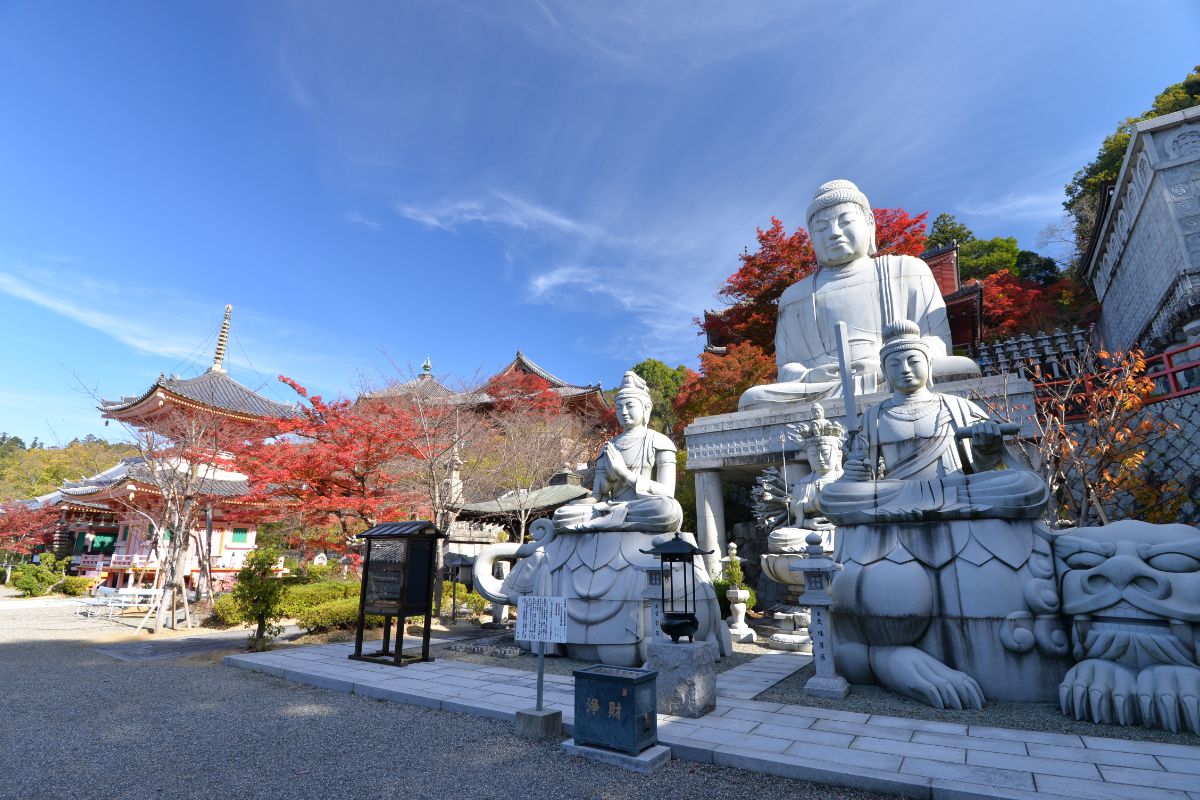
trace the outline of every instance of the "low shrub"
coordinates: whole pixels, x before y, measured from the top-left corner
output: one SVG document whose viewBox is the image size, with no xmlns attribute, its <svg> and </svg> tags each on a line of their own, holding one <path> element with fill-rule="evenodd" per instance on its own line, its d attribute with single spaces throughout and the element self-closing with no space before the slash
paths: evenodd
<svg viewBox="0 0 1200 800">
<path fill-rule="evenodd" d="M 213 604 L 210 621 L 224 627 L 231 627 L 243 621 L 239 605 L 231 593 L 224 593 L 216 597 Z"/>
<path fill-rule="evenodd" d="M 490 601 L 471 590 L 469 585 L 459 584 L 457 590 L 457 600 L 460 610 L 465 606 L 470 616 L 479 616 L 487 612 Z M 442 617 L 450 617 L 454 602 L 454 585 L 447 580 L 443 585 L 441 612 Z"/>
<path fill-rule="evenodd" d="M 94 582 L 91 578 L 71 576 L 67 576 L 62 580 L 62 584 L 58 589 L 64 594 L 70 596 L 83 596 L 89 591 Z"/>
<path fill-rule="evenodd" d="M 322 564 L 315 564 L 311 563 L 301 566 L 299 569 L 308 580 L 314 582 L 330 580 L 333 573 L 334 565 L 330 563 Z"/>
<path fill-rule="evenodd" d="M 713 581 L 713 584 L 721 610 L 722 618 L 726 618 L 731 614 L 730 603 L 726 595 L 726 593 L 730 587 L 729 582 L 724 580 Z M 747 609 L 753 609 L 757 603 L 757 596 L 754 589 L 743 585 L 742 588 L 749 590 L 749 598 L 746 602 Z"/>
<path fill-rule="evenodd" d="M 310 633 L 320 633 L 338 629 L 352 629 L 356 627 L 359 609 L 359 599 L 355 597 L 345 597 L 303 609 L 296 617 L 297 621 L 301 628 Z M 368 615 L 366 619 L 366 627 L 370 628 L 381 627 L 384 621 L 382 616 Z"/>
<path fill-rule="evenodd" d="M 68 562 L 57 560 L 53 554 L 46 553 L 41 556 L 40 563 L 28 563 L 21 566 L 19 573 L 15 570 L 12 585 L 26 597 L 42 596 L 59 587 L 66 577 L 65 570 Z"/>
<path fill-rule="evenodd" d="M 322 581 L 314 583 L 293 584 L 288 586 L 283 599 L 281 609 L 285 617 L 297 618 L 306 610 L 331 601 L 354 597 L 356 604 L 360 588 L 359 582 L 341 581 Z"/>
<path fill-rule="evenodd" d="M 285 587 L 275 576 L 274 572 L 279 552 L 270 548 L 260 548 L 250 551 L 237 577 L 237 582 L 231 594 L 235 600 L 241 619 L 256 625 L 255 631 L 250 637 L 251 648 L 259 652 L 269 648 L 271 640 L 281 632 L 282 628 L 274 623 L 283 616 L 281 609 Z"/>
</svg>

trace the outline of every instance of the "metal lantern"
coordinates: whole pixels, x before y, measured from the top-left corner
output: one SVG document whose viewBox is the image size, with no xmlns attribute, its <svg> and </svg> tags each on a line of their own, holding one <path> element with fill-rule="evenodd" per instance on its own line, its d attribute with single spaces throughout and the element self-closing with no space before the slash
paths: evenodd
<svg viewBox="0 0 1200 800">
<path fill-rule="evenodd" d="M 663 614 L 662 629 L 676 644 L 685 635 L 690 643 L 700 624 L 696 615 L 696 591 L 695 556 L 712 554 L 713 550 L 703 551 L 676 532 L 673 538 L 669 539 L 642 553 L 657 556 L 660 560 L 660 582 Z"/>
<path fill-rule="evenodd" d="M 350 659 L 374 661 L 402 666 L 407 661 L 430 661 L 429 649 L 437 550 L 444 535 L 428 520 L 378 524 L 357 537 L 366 541 L 354 653 Z M 408 616 L 424 615 L 421 657 L 403 656 L 405 620 Z M 367 654 L 362 653 L 365 624 L 367 615 L 380 615 L 384 616 L 383 645 L 380 651 Z M 391 648 L 391 625 L 394 617 L 397 625 L 396 644 Z"/>
</svg>

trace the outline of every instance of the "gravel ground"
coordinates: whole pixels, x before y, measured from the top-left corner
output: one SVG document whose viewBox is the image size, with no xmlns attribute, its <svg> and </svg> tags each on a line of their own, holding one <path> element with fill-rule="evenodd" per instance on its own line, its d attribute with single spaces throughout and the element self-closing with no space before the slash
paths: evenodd
<svg viewBox="0 0 1200 800">
<path fill-rule="evenodd" d="M 675 761 L 648 777 L 564 755 L 555 745 L 516 738 L 509 723 L 417 708 L 301 686 L 259 673 L 220 667 L 221 653 L 172 660 L 123 663 L 98 652 L 97 644 L 132 640 L 127 627 L 72 615 L 70 602 L 0 599 L 0 691 L 6 702 L 0 721 L 0 798 L 104 797 L 108 800 L 155 798 L 269 798 L 392 797 L 423 798 L 469 797 L 473 800 L 509 800 L 513 798 L 656 799 L 712 797 L 805 798 L 878 798 L 882 795 L 801 783 L 735 770 Z"/>
<path fill-rule="evenodd" d="M 1057 705 L 1050 703 L 987 703 L 982 710 L 939 710 L 889 692 L 877 686 L 855 685 L 845 700 L 831 700 L 803 696 L 804 683 L 814 674 L 814 668 L 810 665 L 757 696 L 757 700 L 789 704 L 796 704 L 858 712 L 973 725 L 1170 743 L 1194 746 L 1200 745 L 1200 737 L 1185 733 L 1174 734 L 1168 731 L 1136 727 L 1126 727 L 1078 722 L 1062 715 Z"/>
</svg>

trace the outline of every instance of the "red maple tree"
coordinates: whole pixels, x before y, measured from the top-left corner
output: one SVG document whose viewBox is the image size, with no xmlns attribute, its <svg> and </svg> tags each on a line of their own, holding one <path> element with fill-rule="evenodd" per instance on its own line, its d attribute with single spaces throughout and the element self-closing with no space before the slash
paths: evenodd
<svg viewBox="0 0 1200 800">
<path fill-rule="evenodd" d="M 558 415 L 563 412 L 563 398 L 553 391 L 550 382 L 539 376 L 514 369 L 497 376 L 486 385 L 484 391 L 490 399 L 490 406 L 495 414 L 507 414 L 519 409 L 524 413 L 533 414 Z"/>
<path fill-rule="evenodd" d="M 689 370 L 687 377 L 674 402 L 674 408 L 680 421 L 675 431 L 676 436 L 681 439 L 684 427 L 697 417 L 736 412 L 739 396 L 753 386 L 773 381 L 776 373 L 776 365 L 773 357 L 764 353 L 758 345 L 750 342 L 730 344 L 723 355 L 705 351 L 700 357 L 701 368 L 699 372 Z"/>
<path fill-rule="evenodd" d="M 13 502 L 0 506 L 0 551 L 20 555 L 29 555 L 40 545 L 48 545 L 52 539 L 59 516 L 59 510 L 53 507 L 33 508 L 21 502 Z"/>
<path fill-rule="evenodd" d="M 406 518 L 418 509 L 419 497 L 407 487 L 403 468 L 416 454 L 416 427 L 405 404 L 376 399 L 326 401 L 283 375 L 279 378 L 303 399 L 295 418 L 272 421 L 268 429 L 232 448 L 237 468 L 249 478 L 251 490 L 247 500 L 272 506 L 281 514 L 303 511 L 308 523 L 319 523 L 321 515 L 338 523 L 344 538 L 383 519 Z"/>
<path fill-rule="evenodd" d="M 1074 277 L 1065 276 L 1046 286 L 1017 276 L 1007 269 L 1002 269 L 984 278 L 979 282 L 983 288 L 983 340 L 1003 339 L 1058 328 L 1068 329 L 1075 326 L 1085 326 L 1093 322 L 1098 311 L 1098 305 L 1093 301 L 1089 301 L 1090 295 Z"/>
<path fill-rule="evenodd" d="M 788 236 L 781 220 L 772 216 L 770 228 L 757 230 L 758 250 L 740 255 L 741 267 L 727 278 L 719 293 L 731 305 L 698 321 L 702 334 L 709 333 L 729 343 L 724 354 L 706 352 L 702 354 L 700 373 L 691 373 L 676 397 L 674 406 L 680 417 L 677 433 L 698 416 L 736 411 L 738 397 L 749 387 L 774 380 L 776 373 L 774 358 L 778 299 L 785 289 L 814 272 L 818 266 L 808 233 L 801 227 Z M 920 255 L 926 242 L 926 211 L 914 216 L 901 209 L 874 209 L 878 254 Z"/>
</svg>

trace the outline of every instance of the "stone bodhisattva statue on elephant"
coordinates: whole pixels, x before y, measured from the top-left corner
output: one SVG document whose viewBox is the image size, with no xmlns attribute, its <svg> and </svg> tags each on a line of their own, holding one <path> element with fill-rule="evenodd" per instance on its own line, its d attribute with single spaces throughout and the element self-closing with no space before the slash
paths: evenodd
<svg viewBox="0 0 1200 800">
<path fill-rule="evenodd" d="M 647 427 L 652 406 L 647 384 L 633 372 L 627 372 L 616 397 L 617 417 L 624 432 L 606 444 L 597 458 L 592 495 L 559 508 L 550 519 L 537 520 L 530 527 L 532 541 L 524 544 L 509 543 L 487 546 L 475 560 L 475 588 L 490 601 L 516 606 L 521 595 L 566 597 L 568 613 L 566 655 L 620 666 L 638 666 L 645 662 L 649 641 L 657 634 L 661 600 L 658 559 L 642 552 L 679 532 L 684 515 L 674 495 L 676 476 L 676 448 L 668 437 Z M 730 651 L 728 630 L 722 622 L 715 592 L 702 562 L 695 562 L 696 615 L 701 623 L 695 639 L 719 641 L 722 656 Z M 491 575 L 492 562 L 501 558 L 521 559 L 502 583 Z M 693 534 L 684 532 L 680 536 L 695 545 Z M 683 592 L 683 587 L 668 587 L 667 591 Z"/>
</svg>

